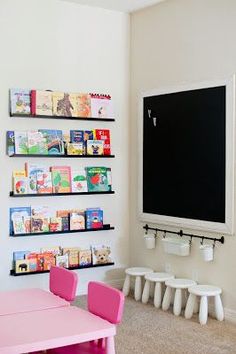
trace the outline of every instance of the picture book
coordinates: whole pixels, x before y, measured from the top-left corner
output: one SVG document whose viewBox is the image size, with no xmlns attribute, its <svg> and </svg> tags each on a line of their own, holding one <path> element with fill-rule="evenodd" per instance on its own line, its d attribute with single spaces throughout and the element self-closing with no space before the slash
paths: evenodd
<svg viewBox="0 0 236 354">
<path fill-rule="evenodd" d="M 87 181 L 85 169 L 82 169 L 78 170 L 73 170 L 71 174 L 71 184 L 72 192 L 74 193 L 83 192 L 87 192 L 88 190 L 87 185 Z"/>
<path fill-rule="evenodd" d="M 13 207 L 9 209 L 9 223 L 10 235 L 14 234 L 13 233 L 13 221 L 15 218 L 24 217 L 30 217 L 31 215 L 31 207 Z"/>
<path fill-rule="evenodd" d="M 51 266 L 54 266 L 56 262 L 55 261 L 55 257 L 53 253 L 47 252 L 48 253 L 44 253 L 44 257 L 43 270 L 48 271 L 46 270 L 50 270 Z"/>
<path fill-rule="evenodd" d="M 21 273 L 28 273 L 30 270 L 29 264 L 29 260 L 25 259 L 23 260 L 16 260 L 15 263 L 15 272 L 16 274 Z"/>
<path fill-rule="evenodd" d="M 7 155 L 9 156 L 13 156 L 15 153 L 15 140 L 14 131 L 7 131 Z"/>
<path fill-rule="evenodd" d="M 61 255 L 61 253 L 62 251 L 60 246 L 54 246 L 56 247 L 42 248 L 41 247 L 40 252 L 43 253 L 51 253 L 55 256 L 57 255 Z"/>
<path fill-rule="evenodd" d="M 26 177 L 26 171 L 24 170 L 14 170 L 12 173 L 13 178 L 16 177 Z"/>
<path fill-rule="evenodd" d="M 26 131 L 16 131 L 14 132 L 15 146 L 15 154 L 28 154 L 28 135 Z"/>
<path fill-rule="evenodd" d="M 72 247 L 70 248 L 63 248 L 63 255 L 68 255 L 68 259 L 69 267 L 77 267 L 79 264 L 79 254 L 80 248 L 76 247 Z"/>
<path fill-rule="evenodd" d="M 78 104 L 77 113 L 78 117 L 87 117 L 85 118 L 91 117 L 91 98 L 89 94 L 83 93 L 79 93 L 77 96 Z"/>
<path fill-rule="evenodd" d="M 36 272 L 37 270 L 37 255 L 35 253 L 31 253 L 27 255 L 26 258 L 28 260 L 29 264 L 29 271 L 32 272 Z"/>
<path fill-rule="evenodd" d="M 52 178 L 53 192 L 56 193 L 70 193 L 71 191 L 71 168 L 68 166 L 54 166 L 52 167 L 51 168 Z"/>
<path fill-rule="evenodd" d="M 84 131 L 82 130 L 70 130 L 70 142 L 73 143 L 83 143 L 84 141 Z"/>
<path fill-rule="evenodd" d="M 111 184 L 110 186 L 108 181 L 107 174 L 107 168 L 105 167 L 87 167 L 86 170 L 87 179 L 88 189 L 89 192 L 106 191 L 110 191 L 111 189 Z"/>
<path fill-rule="evenodd" d="M 31 232 L 34 233 L 49 232 L 49 218 L 45 218 L 36 216 L 32 216 L 31 219 Z"/>
<path fill-rule="evenodd" d="M 52 193 L 53 192 L 52 183 L 51 172 L 38 172 L 36 176 L 37 180 L 36 182 L 37 184 L 37 193 L 42 194 Z"/>
<path fill-rule="evenodd" d="M 69 225 L 70 227 L 69 222 L 69 218 L 68 216 L 66 217 L 61 217 L 61 225 L 62 231 L 68 231 L 69 229 Z"/>
<path fill-rule="evenodd" d="M 29 194 L 33 194 L 37 193 L 37 175 L 40 173 L 47 173 L 49 168 L 44 165 L 42 165 L 27 163 L 26 161 L 25 165 L 26 175 L 28 178 L 28 192 Z"/>
<path fill-rule="evenodd" d="M 46 254 L 42 253 L 37 253 L 37 271 L 44 271 L 44 255 Z"/>
<path fill-rule="evenodd" d="M 87 266 L 92 264 L 92 257 L 91 250 L 87 249 L 89 250 L 80 250 L 79 253 L 79 265 L 82 266 Z"/>
<path fill-rule="evenodd" d="M 14 263 L 18 260 L 22 260 L 26 259 L 28 254 L 30 254 L 30 251 L 14 251 L 13 254 L 13 263 Z"/>
<path fill-rule="evenodd" d="M 79 212 L 72 212 L 70 215 L 70 230 L 76 230 L 85 229 L 85 214 L 83 210 Z"/>
<path fill-rule="evenodd" d="M 83 155 L 84 153 L 84 144 L 82 143 L 68 143 L 67 146 L 67 155 Z"/>
<path fill-rule="evenodd" d="M 106 129 L 95 129 L 95 139 L 99 140 L 103 140 L 104 141 L 103 150 L 103 154 L 105 155 L 109 155 L 111 154 L 110 137 L 110 130 Z"/>
<path fill-rule="evenodd" d="M 25 226 L 24 224 L 23 217 L 15 217 L 13 220 L 13 229 L 14 235 L 24 234 L 25 232 Z"/>
<path fill-rule="evenodd" d="M 109 189 L 112 190 L 112 173 L 111 168 L 107 168 L 107 177 Z"/>
<path fill-rule="evenodd" d="M 50 222 L 49 226 L 50 232 L 53 232 L 62 231 L 62 221 L 61 217 L 52 217 L 50 218 Z"/>
<path fill-rule="evenodd" d="M 87 155 L 102 155 L 104 154 L 103 149 L 104 141 L 102 140 L 87 140 Z"/>
<path fill-rule="evenodd" d="M 28 178 L 26 177 L 14 177 L 13 180 L 13 192 L 15 195 L 22 194 L 27 194 L 28 192 Z"/>
<path fill-rule="evenodd" d="M 57 210 L 56 212 L 56 216 L 59 217 L 69 217 L 70 213 L 70 210 Z"/>
<path fill-rule="evenodd" d="M 31 215 L 37 217 L 46 218 L 50 218 L 54 213 L 52 208 L 48 206 L 32 206 L 31 209 Z"/>
<path fill-rule="evenodd" d="M 31 231 L 31 217 L 29 216 L 24 216 L 23 219 L 25 229 L 25 233 L 30 233 Z"/>
<path fill-rule="evenodd" d="M 67 268 L 69 267 L 69 265 L 68 254 L 63 254 L 65 255 L 60 255 L 56 256 L 56 266 Z"/>
<path fill-rule="evenodd" d="M 31 92 L 31 114 L 34 115 L 52 116 L 53 112 L 52 111 L 52 93 L 51 91 L 33 90 Z"/>
<path fill-rule="evenodd" d="M 30 101 L 31 103 L 30 96 L 30 90 L 24 89 L 20 89 L 14 88 L 10 90 L 10 107 L 11 115 L 17 114 L 28 115 L 30 114 Z"/>
<path fill-rule="evenodd" d="M 35 130 L 33 131 L 29 131 L 27 132 L 28 140 L 28 153 L 31 154 L 47 155 L 48 153 L 48 148 L 47 144 L 46 139 L 40 131 Z"/>
<path fill-rule="evenodd" d="M 110 95 L 98 94 L 91 93 L 90 95 L 91 97 L 91 114 L 93 118 L 114 118 L 113 104 L 112 103 L 111 97 Z"/>
<path fill-rule="evenodd" d="M 86 144 L 87 140 L 94 140 L 95 134 L 94 130 L 85 130 L 84 133 L 84 143 L 86 147 Z"/>
<path fill-rule="evenodd" d="M 86 211 L 86 229 L 93 229 L 102 228 L 103 226 L 103 210 L 102 210 L 99 208 L 87 208 Z"/>
<path fill-rule="evenodd" d="M 110 254 L 111 254 L 111 250 L 109 246 L 105 245 L 95 245 L 91 247 L 92 249 L 92 261 L 93 265 L 111 263 L 112 261 Z"/>
<path fill-rule="evenodd" d="M 44 129 L 40 129 L 39 132 L 41 132 L 46 140 L 47 148 L 49 156 L 50 155 L 64 155 L 64 149 L 63 134 L 62 130 L 54 130 Z"/>
<path fill-rule="evenodd" d="M 61 92 L 53 92 L 52 94 L 53 108 L 53 115 L 57 116 L 68 117 L 76 117 L 78 114 L 78 105 L 77 94 Z"/>
</svg>

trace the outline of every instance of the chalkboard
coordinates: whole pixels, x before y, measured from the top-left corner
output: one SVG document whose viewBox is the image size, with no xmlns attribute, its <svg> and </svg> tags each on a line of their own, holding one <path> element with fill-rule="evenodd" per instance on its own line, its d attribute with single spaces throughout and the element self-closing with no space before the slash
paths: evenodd
<svg viewBox="0 0 236 354">
<path fill-rule="evenodd" d="M 176 220 L 184 225 L 186 220 L 197 228 L 198 222 L 201 230 L 204 223 L 209 226 L 215 224 L 226 225 L 228 216 L 225 214 L 228 210 L 226 206 L 227 200 L 226 174 L 227 170 L 226 161 L 226 117 L 227 85 L 220 85 L 211 87 L 206 87 L 166 93 L 147 95 L 143 97 L 142 108 L 142 141 L 143 145 L 142 158 L 142 215 L 157 215 L 156 221 L 171 220 Z"/>
</svg>

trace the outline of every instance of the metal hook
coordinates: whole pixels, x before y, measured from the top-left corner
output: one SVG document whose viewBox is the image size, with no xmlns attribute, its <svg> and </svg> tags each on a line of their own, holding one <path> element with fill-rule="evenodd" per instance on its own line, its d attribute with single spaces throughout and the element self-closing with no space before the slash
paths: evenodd
<svg viewBox="0 0 236 354">
<path fill-rule="evenodd" d="M 213 248 L 215 248 L 216 244 L 216 239 L 214 239 Z"/>
<path fill-rule="evenodd" d="M 192 241 L 193 236 L 191 234 L 189 242 L 189 243 L 191 247 Z"/>
<path fill-rule="evenodd" d="M 166 230 L 164 230 L 163 238 L 167 237 L 166 236 Z"/>
<path fill-rule="evenodd" d="M 202 237 L 202 239 L 200 243 L 202 245 L 203 245 L 204 237 Z"/>
</svg>

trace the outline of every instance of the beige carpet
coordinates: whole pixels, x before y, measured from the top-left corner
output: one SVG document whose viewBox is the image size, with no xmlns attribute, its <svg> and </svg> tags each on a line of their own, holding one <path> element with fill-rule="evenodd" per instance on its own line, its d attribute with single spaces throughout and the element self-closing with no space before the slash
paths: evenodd
<svg viewBox="0 0 236 354">
<path fill-rule="evenodd" d="M 171 311 L 165 312 L 155 309 L 152 304 L 143 305 L 142 303 L 134 301 L 131 297 L 126 298 L 124 317 L 121 324 L 119 325 L 116 338 L 116 353 L 119 354 L 236 354 L 236 326 L 226 321 L 220 322 L 210 318 L 205 326 L 201 326 L 197 321 L 196 315 L 190 320 L 185 320 L 183 316 L 179 317 L 174 316 Z M 85 307 L 86 301 L 86 296 L 77 297 L 76 306 Z"/>
</svg>

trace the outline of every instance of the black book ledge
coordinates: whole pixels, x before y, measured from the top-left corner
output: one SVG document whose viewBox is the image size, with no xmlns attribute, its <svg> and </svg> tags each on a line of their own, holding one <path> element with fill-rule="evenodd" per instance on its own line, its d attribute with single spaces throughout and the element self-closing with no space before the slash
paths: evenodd
<svg viewBox="0 0 236 354">
<path fill-rule="evenodd" d="M 104 121 L 102 122 L 109 121 L 115 121 L 115 119 L 113 118 L 101 118 L 87 117 L 89 118 L 83 117 L 75 117 L 59 116 L 37 115 L 19 114 L 10 114 L 10 117 L 23 118 L 31 118 L 52 119 L 57 119 L 72 120 L 77 121 L 75 120 L 93 121 Z"/>
<path fill-rule="evenodd" d="M 61 155 L 57 154 L 53 155 L 39 154 L 15 154 L 11 155 L 7 155 L 10 157 L 33 157 L 50 158 L 113 158 L 116 156 L 114 155 Z"/>
<path fill-rule="evenodd" d="M 85 269 L 98 267 L 111 266 L 115 264 L 116 263 L 112 262 L 110 263 L 99 264 L 93 265 L 82 266 L 74 267 L 70 267 L 66 269 L 72 270 L 81 269 Z M 15 271 L 13 268 L 10 272 L 10 275 L 13 276 L 32 275 L 36 274 L 49 273 L 50 271 L 51 270 L 41 271 L 33 272 L 15 273 Z"/>
<path fill-rule="evenodd" d="M 28 236 L 33 237 L 31 236 L 49 235 L 68 234 L 86 232 L 93 232 L 102 231 L 113 230 L 116 228 L 109 225 L 111 224 L 104 224 L 102 228 L 86 229 L 72 230 L 64 231 L 46 232 L 25 233 L 17 234 L 10 234 L 10 237 L 24 237 Z"/>
<path fill-rule="evenodd" d="M 74 192 L 66 193 L 41 193 L 23 194 L 14 194 L 14 193 L 12 190 L 9 194 L 10 197 L 18 198 L 27 197 L 39 197 L 56 196 L 79 195 L 91 195 L 108 194 L 113 194 L 116 192 L 112 191 L 104 191 L 86 192 L 78 192 L 72 193 Z"/>
</svg>

